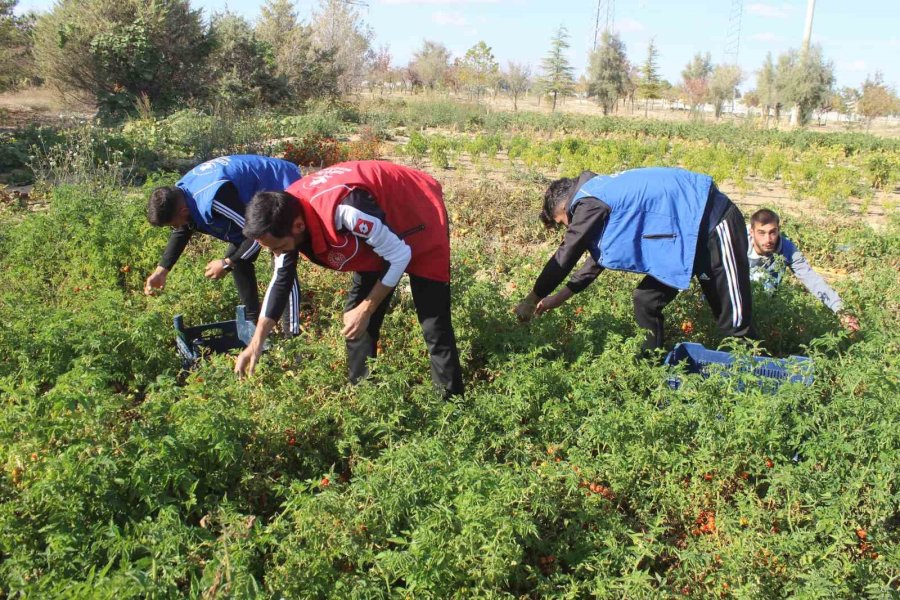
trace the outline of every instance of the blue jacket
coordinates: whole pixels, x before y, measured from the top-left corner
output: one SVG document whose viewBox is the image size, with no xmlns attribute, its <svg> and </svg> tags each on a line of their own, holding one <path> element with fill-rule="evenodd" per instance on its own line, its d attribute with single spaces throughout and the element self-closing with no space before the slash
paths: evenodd
<svg viewBox="0 0 900 600">
<path fill-rule="evenodd" d="M 184 193 L 193 222 L 197 229 L 224 241 L 240 244 L 244 239 L 243 233 L 232 225 L 237 219 L 242 225 L 243 215 L 236 215 L 230 220 L 212 211 L 215 194 L 224 183 L 231 182 L 237 189 L 240 200 L 246 206 L 258 191 L 282 191 L 301 177 L 300 169 L 294 164 L 284 160 L 256 155 L 234 155 L 215 158 L 197 166 L 175 183 Z"/>
<path fill-rule="evenodd" d="M 680 289 L 687 289 L 690 285 L 700 228 L 712 184 L 712 177 L 676 168 L 639 168 L 612 175 L 595 177 L 582 186 L 574 195 L 568 208 L 570 213 L 581 199 L 588 197 L 597 198 L 609 206 L 610 213 L 606 226 L 588 248 L 596 263 L 606 268 L 648 274 L 666 285 Z"/>
</svg>

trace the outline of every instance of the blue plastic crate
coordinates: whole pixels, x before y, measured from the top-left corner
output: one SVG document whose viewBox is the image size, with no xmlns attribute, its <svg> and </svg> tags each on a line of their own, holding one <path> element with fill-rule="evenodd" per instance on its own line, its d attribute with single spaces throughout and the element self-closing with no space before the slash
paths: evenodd
<svg viewBox="0 0 900 600">
<path fill-rule="evenodd" d="M 665 364 L 669 366 L 684 364 L 688 373 L 699 374 L 705 378 L 718 371 L 725 375 L 735 372 L 751 372 L 760 378 L 759 384 L 766 392 L 775 393 L 782 382 L 801 383 L 807 386 L 813 384 L 813 361 L 807 357 L 793 356 L 782 359 L 767 357 L 749 357 L 748 361 L 739 362 L 728 352 L 706 349 L 702 344 L 686 342 L 678 344 L 666 357 Z M 673 376 L 666 380 L 670 387 L 677 390 L 681 384 L 680 378 Z"/>
<path fill-rule="evenodd" d="M 222 353 L 237 349 L 244 348 L 252 338 L 255 330 L 255 324 L 247 320 L 244 305 L 236 307 L 236 320 L 204 324 L 192 327 L 184 327 L 182 315 L 175 315 L 174 320 L 174 326 L 176 333 L 176 345 L 182 360 L 182 366 L 186 369 L 192 368 L 201 359 L 204 354 L 215 353 Z"/>
</svg>

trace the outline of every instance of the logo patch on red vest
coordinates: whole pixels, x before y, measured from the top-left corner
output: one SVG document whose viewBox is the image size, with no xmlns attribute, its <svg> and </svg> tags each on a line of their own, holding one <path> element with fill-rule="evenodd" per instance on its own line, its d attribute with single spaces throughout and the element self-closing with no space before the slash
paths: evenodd
<svg viewBox="0 0 900 600">
<path fill-rule="evenodd" d="M 339 269 L 346 262 L 347 258 L 344 254 L 334 250 L 330 250 L 327 255 L 327 261 L 330 266 L 336 269 Z"/>
<path fill-rule="evenodd" d="M 372 221 L 368 221 L 363 219 L 359 219 L 356 223 L 353 230 L 357 234 L 363 236 L 367 236 L 371 234 L 374 224 Z"/>
</svg>

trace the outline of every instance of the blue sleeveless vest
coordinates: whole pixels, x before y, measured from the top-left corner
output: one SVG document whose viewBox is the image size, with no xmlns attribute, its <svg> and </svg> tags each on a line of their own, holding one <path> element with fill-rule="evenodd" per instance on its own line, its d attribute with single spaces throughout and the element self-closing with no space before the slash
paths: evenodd
<svg viewBox="0 0 900 600">
<path fill-rule="evenodd" d="M 570 214 L 580 200 L 586 197 L 594 197 L 608 205 L 611 210 L 607 223 L 597 239 L 592 241 L 589 250 L 594 260 L 604 268 L 648 274 L 665 284 L 678 289 L 686 289 L 690 286 L 700 227 L 712 183 L 711 177 L 678 168 L 639 168 L 608 176 L 597 176 L 585 183 L 574 195 L 568 208 Z"/>
<path fill-rule="evenodd" d="M 282 191 L 301 177 L 300 169 L 294 164 L 284 160 L 256 155 L 234 155 L 215 158 L 197 166 L 179 180 L 176 184 L 184 193 L 193 222 L 198 230 L 225 241 L 240 244 L 244 239 L 241 229 L 235 228 L 232 221 L 212 212 L 213 200 L 220 187 L 230 181 L 237 189 L 239 199 L 246 206 L 258 191 Z"/>
</svg>

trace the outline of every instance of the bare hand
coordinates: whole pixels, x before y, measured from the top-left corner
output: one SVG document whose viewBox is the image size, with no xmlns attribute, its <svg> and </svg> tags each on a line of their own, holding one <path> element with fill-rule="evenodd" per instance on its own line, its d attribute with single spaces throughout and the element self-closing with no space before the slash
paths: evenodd
<svg viewBox="0 0 900 600">
<path fill-rule="evenodd" d="M 161 290 L 165 287 L 168 270 L 159 267 L 145 280 L 144 293 L 150 296 L 155 288 Z"/>
<path fill-rule="evenodd" d="M 540 315 L 557 308 L 563 304 L 568 298 L 568 296 L 564 296 L 560 293 L 542 299 L 535 308 L 535 315 Z"/>
<path fill-rule="evenodd" d="M 859 331 L 861 327 L 858 319 L 855 315 L 848 313 L 844 313 L 840 315 L 840 321 L 843 327 L 852 333 Z"/>
<path fill-rule="evenodd" d="M 528 322 L 534 315 L 538 300 L 533 291 L 514 307 L 513 311 L 520 322 Z"/>
<path fill-rule="evenodd" d="M 366 331 L 370 320 L 370 315 L 362 305 L 344 313 L 343 318 L 344 322 L 344 326 L 341 333 L 347 340 L 355 340 L 362 336 Z"/>
<path fill-rule="evenodd" d="M 251 376 L 254 374 L 255 368 L 261 354 L 254 346 L 250 345 L 240 353 L 236 360 L 234 371 L 241 379 L 244 376 Z"/>
<path fill-rule="evenodd" d="M 221 259 L 218 259 L 211 261 L 206 265 L 205 276 L 208 278 L 216 280 L 222 278 L 228 273 L 225 261 Z"/>
</svg>

